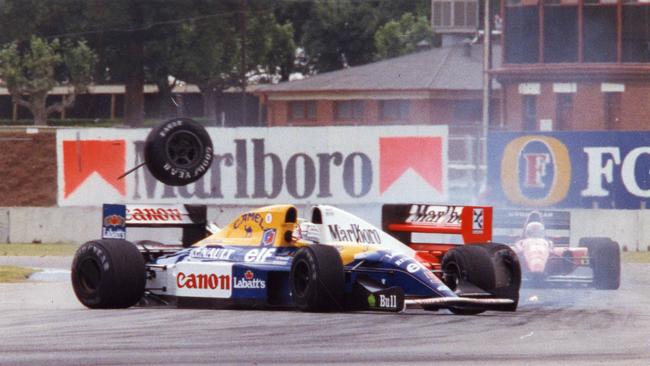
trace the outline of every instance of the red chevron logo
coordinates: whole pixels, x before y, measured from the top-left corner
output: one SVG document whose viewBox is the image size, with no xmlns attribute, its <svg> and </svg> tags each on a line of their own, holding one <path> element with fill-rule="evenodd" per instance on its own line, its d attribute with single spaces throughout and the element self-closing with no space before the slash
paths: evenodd
<svg viewBox="0 0 650 366">
<path fill-rule="evenodd" d="M 439 192 L 443 191 L 443 152 L 442 154 L 443 141 L 442 137 L 391 137 L 389 138 L 380 138 L 380 193 L 382 194 L 410 168 L 422 177 L 425 181 Z"/>
<path fill-rule="evenodd" d="M 125 180 L 116 179 L 125 171 L 126 147 L 124 140 L 85 140 L 79 141 L 73 140 L 63 141 L 63 152 L 64 196 L 66 198 L 78 188 L 92 173 L 97 172 L 105 181 L 116 189 L 122 196 L 126 196 L 126 185 Z"/>
</svg>

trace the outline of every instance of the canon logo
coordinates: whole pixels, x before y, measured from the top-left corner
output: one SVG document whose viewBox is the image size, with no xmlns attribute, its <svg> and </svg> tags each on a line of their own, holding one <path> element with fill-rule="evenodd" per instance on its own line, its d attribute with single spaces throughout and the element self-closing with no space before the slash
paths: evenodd
<svg viewBox="0 0 650 366">
<path fill-rule="evenodd" d="M 179 272 L 176 278 L 176 283 L 178 288 L 196 289 L 213 290 L 229 290 L 231 282 L 231 275 L 202 274 L 199 274 Z"/>
</svg>

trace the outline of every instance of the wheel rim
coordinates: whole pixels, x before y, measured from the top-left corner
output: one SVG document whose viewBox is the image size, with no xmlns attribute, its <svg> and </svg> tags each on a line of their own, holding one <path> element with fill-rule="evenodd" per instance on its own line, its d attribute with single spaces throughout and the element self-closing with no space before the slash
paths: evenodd
<svg viewBox="0 0 650 366">
<path fill-rule="evenodd" d="M 168 160 L 178 168 L 188 168 L 194 166 L 201 158 L 203 149 L 203 145 L 197 135 L 188 131 L 177 131 L 170 135 L 169 139 L 166 145 L 166 151 Z"/>
<path fill-rule="evenodd" d="M 92 292 L 98 289 L 99 285 L 101 281 L 101 273 L 100 264 L 95 260 L 91 258 L 87 258 L 78 265 L 77 270 L 80 284 L 83 289 L 87 292 Z"/>
<path fill-rule="evenodd" d="M 294 280 L 293 282 L 295 295 L 299 297 L 304 297 L 310 285 L 311 279 L 309 265 L 305 260 L 300 260 L 295 263 L 294 272 Z"/>
</svg>

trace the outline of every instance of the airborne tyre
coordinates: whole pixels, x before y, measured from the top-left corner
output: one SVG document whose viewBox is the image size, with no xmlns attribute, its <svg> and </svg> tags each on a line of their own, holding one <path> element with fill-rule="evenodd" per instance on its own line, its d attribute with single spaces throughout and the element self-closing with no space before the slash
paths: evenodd
<svg viewBox="0 0 650 366">
<path fill-rule="evenodd" d="M 496 282 L 496 275 L 491 255 L 483 245 L 468 245 L 455 248 L 447 252 L 442 259 L 443 282 L 453 291 L 457 290 L 461 282 L 468 282 L 481 288 L 486 291 L 490 291 L 495 288 Z M 486 311 L 482 309 L 464 308 L 449 308 L 454 314 L 465 315 L 474 315 Z"/>
<path fill-rule="evenodd" d="M 610 238 L 597 237 L 595 238 L 581 238 L 579 244 L 583 247 L 587 247 L 590 260 L 590 265 L 593 271 L 593 286 L 598 289 L 614 290 L 620 288 L 620 275 L 621 269 L 620 252 L 620 248 L 617 242 L 611 240 Z"/>
<path fill-rule="evenodd" d="M 213 147 L 211 139 L 205 128 L 197 122 L 187 118 L 176 118 L 165 122 L 152 129 L 146 138 L 144 151 L 145 163 L 151 174 L 158 180 L 168 185 L 177 186 L 187 185 L 198 180 L 208 171 L 213 159 Z"/>
<path fill-rule="evenodd" d="M 143 295 L 146 281 L 146 273 L 144 259 L 136 247 L 131 243 L 125 240 L 111 239 L 105 239 L 87 242 L 78 249 L 73 260 L 71 271 L 71 280 L 75 294 L 81 303 L 89 308 L 127 308 L 136 304 Z"/>
<path fill-rule="evenodd" d="M 292 300 L 300 310 L 311 312 L 328 312 L 341 310 L 343 303 L 343 296 L 345 276 L 342 262 L 338 250 L 330 246 L 315 244 L 299 249 L 296 253 L 292 263 L 290 275 L 290 283 Z"/>
</svg>

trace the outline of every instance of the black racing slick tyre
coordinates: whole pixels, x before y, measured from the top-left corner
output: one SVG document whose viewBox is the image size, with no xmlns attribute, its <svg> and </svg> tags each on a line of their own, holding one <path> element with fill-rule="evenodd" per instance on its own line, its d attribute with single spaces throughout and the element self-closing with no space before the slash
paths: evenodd
<svg viewBox="0 0 650 366">
<path fill-rule="evenodd" d="M 593 271 L 593 286 L 598 289 L 613 290 L 618 289 L 620 285 L 621 262 L 620 257 L 620 248 L 618 243 L 609 238 L 601 237 L 595 237 L 593 238 L 581 238 L 579 244 L 582 247 L 587 247 L 590 260 L 590 265 Z"/>
<path fill-rule="evenodd" d="M 495 288 L 496 280 L 494 266 L 489 251 L 482 245 L 467 245 L 454 248 L 445 253 L 442 260 L 443 282 L 453 291 L 459 291 L 460 287 L 463 282 L 468 282 L 486 291 L 490 291 Z M 449 308 L 453 313 L 461 315 L 474 315 L 486 311 L 482 309 L 464 308 Z"/>
<path fill-rule="evenodd" d="M 165 122 L 153 128 L 146 138 L 144 152 L 146 165 L 152 175 L 158 180 L 168 185 L 177 186 L 183 186 L 194 182 L 201 178 L 208 170 L 212 162 L 214 153 L 211 139 L 206 129 L 198 123 L 188 118 L 176 118 Z"/>
<path fill-rule="evenodd" d="M 466 245 L 454 248 L 445 253 L 442 260 L 443 280 L 450 289 L 456 291 L 461 281 L 466 281 L 487 291 L 495 287 L 495 273 L 490 255 L 483 245 Z"/>
<path fill-rule="evenodd" d="M 500 310 L 509 311 L 515 311 L 518 305 L 519 295 L 522 279 L 521 268 L 517 254 L 508 245 L 494 243 L 485 244 L 487 251 L 491 254 L 494 265 L 495 273 L 495 288 L 489 292 L 496 298 L 505 298 L 513 300 L 513 304 L 503 306 Z"/>
<path fill-rule="evenodd" d="M 71 270 L 71 280 L 75 294 L 81 303 L 89 308 L 105 309 L 114 308 L 127 308 L 136 304 L 144 294 L 146 279 L 146 273 L 144 260 L 136 246 L 126 240 L 112 239 L 104 239 L 87 242 L 78 249 L 74 257 Z"/>
<path fill-rule="evenodd" d="M 341 258 L 337 249 L 331 246 L 316 244 L 298 249 L 293 259 L 290 274 L 290 283 L 292 300 L 300 310 L 311 312 L 328 312 L 341 310 L 343 305 L 345 275 Z"/>
</svg>

